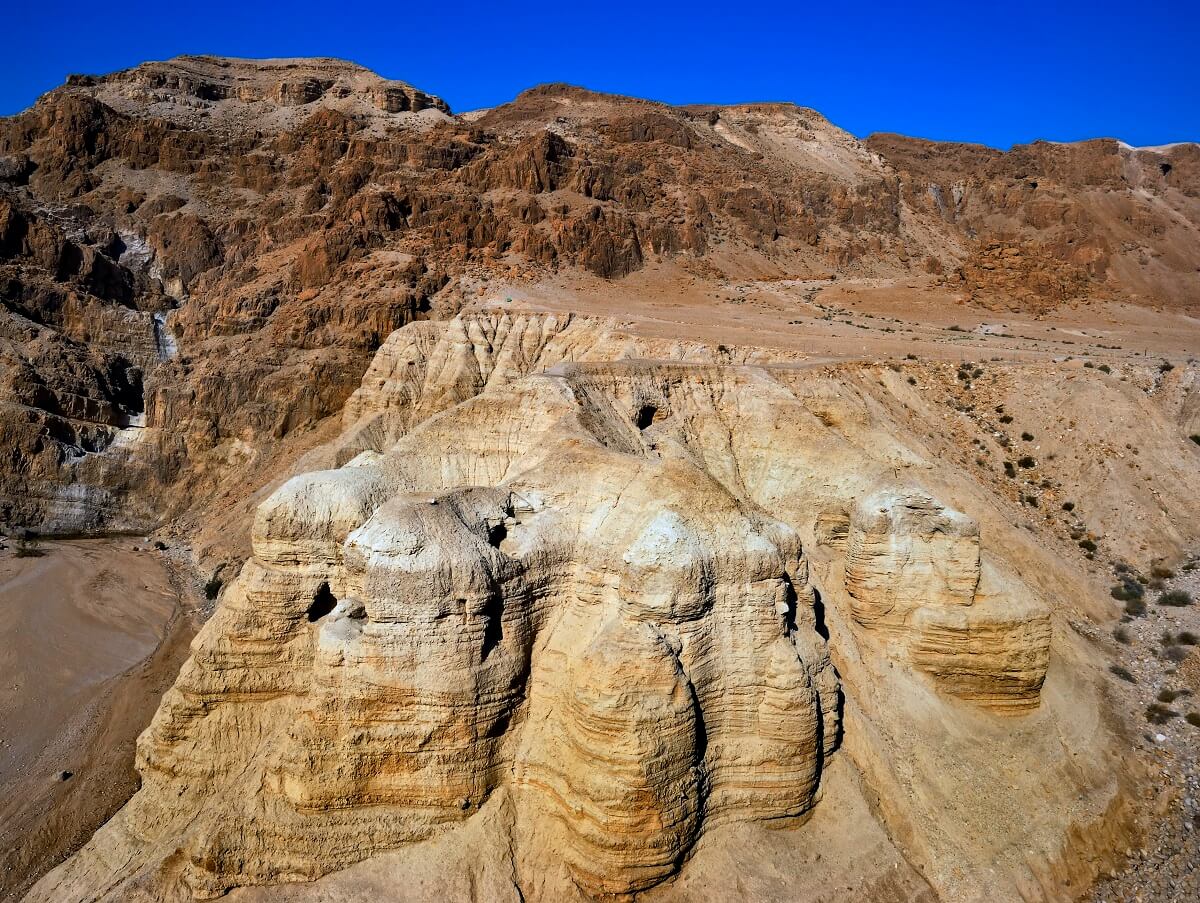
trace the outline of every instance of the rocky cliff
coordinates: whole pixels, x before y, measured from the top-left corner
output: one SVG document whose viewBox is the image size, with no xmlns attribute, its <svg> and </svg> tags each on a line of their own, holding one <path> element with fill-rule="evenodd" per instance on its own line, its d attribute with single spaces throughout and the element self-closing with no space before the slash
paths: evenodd
<svg viewBox="0 0 1200 903">
<path fill-rule="evenodd" d="M 1106 765 L 1116 739 L 1102 727 L 1102 698 L 1061 602 L 1022 578 L 1004 556 L 1022 554 L 1002 532 L 990 542 L 977 522 L 894 480 L 897 465 L 915 476 L 932 465 L 918 444 L 884 448 L 852 423 L 866 385 L 839 401 L 821 392 L 827 373 L 785 361 L 721 362 L 715 349 L 667 347 L 679 360 L 620 359 L 613 349 L 635 347 L 602 321 L 495 312 L 406 327 L 388 339 L 347 411 L 347 428 L 328 454 L 350 458 L 339 468 L 294 476 L 257 509 L 251 557 L 194 644 L 192 656 L 137 748 L 143 789 L 85 848 L 36 886 L 30 900 L 206 899 L 240 886 L 313 880 L 374 856 L 438 841 L 465 852 L 472 883 L 497 867 L 506 889 L 527 899 L 624 898 L 662 886 L 741 824 L 796 828 L 823 807 L 850 812 L 860 792 L 839 783 L 823 792 L 828 769 L 845 755 L 880 794 L 873 817 L 924 876 L 918 884 L 947 899 L 1012 899 L 1056 870 L 1089 874 L 1066 836 L 1087 826 L 1103 838 L 1121 826 L 1122 790 Z M 1023 762 L 1013 792 L 1057 800 L 1052 811 L 996 813 L 1015 797 L 991 792 L 1010 755 Z M 488 835 L 503 852 L 485 852 L 467 826 L 482 823 Z M 916 797 L 899 790 L 914 779 L 923 787 Z M 604 348 L 613 360 L 585 361 Z"/>
<path fill-rule="evenodd" d="M 984 303 L 1039 309 L 1092 297 L 1126 298 L 1175 307 L 1195 302 L 1198 178 L 1194 145 L 1138 152 L 1111 142 L 1019 148 L 1009 154 L 884 136 L 861 143 L 810 110 L 782 104 L 678 108 L 559 85 L 538 87 L 495 109 L 454 117 L 439 99 L 336 59 L 255 61 L 188 56 L 103 76 L 73 76 L 26 112 L 0 122 L 0 402 L 5 405 L 0 513 L 6 523 L 58 532 L 151 526 L 247 481 L 258 486 L 280 444 L 311 445 L 307 431 L 342 408 L 381 342 L 396 328 L 414 320 L 447 317 L 497 280 L 522 283 L 573 271 L 613 280 L 665 261 L 701 278 L 763 277 L 933 278 Z"/>
</svg>

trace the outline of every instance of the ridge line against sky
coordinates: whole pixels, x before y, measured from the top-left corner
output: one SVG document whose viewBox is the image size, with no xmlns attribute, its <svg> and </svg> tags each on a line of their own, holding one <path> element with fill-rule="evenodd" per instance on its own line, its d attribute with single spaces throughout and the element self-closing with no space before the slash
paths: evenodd
<svg viewBox="0 0 1200 903">
<path fill-rule="evenodd" d="M 213 0 L 202 8 L 129 0 L 115 16 L 110 8 L 70 0 L 60 5 L 23 4 L 5 14 L 12 34 L 0 74 L 0 116 L 18 113 L 73 73 L 99 74 L 188 53 L 248 57 L 341 57 L 444 98 L 456 112 L 499 105 L 538 83 L 561 82 L 674 104 L 785 101 L 813 108 L 857 136 L 885 132 L 1006 147 L 1039 139 L 1065 141 L 1108 136 L 1139 146 L 1200 140 L 1200 80 L 1194 59 L 1200 43 L 1200 3 L 1152 0 L 1141 3 L 976 3 L 743 3 L 581 3 L 504 8 L 470 1 L 447 8 L 347 0 L 335 6 L 304 0 L 284 5 Z"/>
</svg>

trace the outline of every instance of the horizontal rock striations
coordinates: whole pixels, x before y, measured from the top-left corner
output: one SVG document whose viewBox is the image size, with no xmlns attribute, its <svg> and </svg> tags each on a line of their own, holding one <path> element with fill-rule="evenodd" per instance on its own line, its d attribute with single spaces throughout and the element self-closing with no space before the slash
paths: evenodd
<svg viewBox="0 0 1200 903">
<path fill-rule="evenodd" d="M 971 518 L 938 504 L 925 493 L 900 493 L 884 489 L 860 499 L 852 515 L 846 552 L 845 583 L 855 621 L 892 652 L 899 652 L 918 669 L 930 675 L 945 692 L 1003 711 L 1018 711 L 1037 705 L 1049 660 L 1050 638 L 1049 610 L 1027 592 L 1009 593 L 989 565 L 981 565 L 979 527 Z"/>
<path fill-rule="evenodd" d="M 1059 718 L 1040 705 L 1051 637 L 1048 616 L 1031 589 L 981 550 L 979 526 L 920 492 L 887 488 L 862 492 L 847 521 L 836 500 L 893 467 L 867 453 L 880 447 L 828 426 L 857 417 L 845 396 L 835 418 L 818 375 L 771 363 L 717 363 L 738 350 L 655 346 L 678 359 L 588 361 L 589 354 L 620 354 L 608 324 L 582 318 L 476 313 L 438 324 L 413 324 L 388 340 L 348 410 L 339 468 L 294 476 L 260 505 L 253 525 L 253 555 L 230 586 L 137 748 L 142 790 L 81 851 L 37 884 L 30 900 L 209 899 L 241 886 L 312 880 L 378 854 L 448 835 L 479 816 L 503 835 L 513 882 L 528 899 L 626 898 L 672 880 L 702 842 L 735 825 L 801 826 L 821 800 L 823 775 L 841 743 L 847 689 L 870 701 L 881 686 L 857 661 L 896 665 L 913 677 L 880 724 L 902 725 L 905 698 L 937 711 L 953 696 L 978 704 L 978 717 Z M 814 524 L 844 570 L 847 612 L 837 587 L 818 590 L 799 526 Z M 862 635 L 842 634 L 849 684 L 838 676 L 827 639 L 846 615 Z"/>
</svg>

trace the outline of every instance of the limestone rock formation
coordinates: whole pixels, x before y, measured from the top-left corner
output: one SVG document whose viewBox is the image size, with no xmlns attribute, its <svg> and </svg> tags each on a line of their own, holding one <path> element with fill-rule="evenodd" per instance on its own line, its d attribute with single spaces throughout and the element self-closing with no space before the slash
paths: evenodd
<svg viewBox="0 0 1200 903">
<path fill-rule="evenodd" d="M 852 407 L 833 415 L 817 375 L 770 362 L 717 364 L 700 346 L 664 348 L 695 360 L 580 360 L 616 341 L 611 324 L 584 318 L 479 313 L 403 329 L 386 343 L 348 412 L 338 468 L 294 476 L 259 507 L 253 527 L 254 552 L 193 645 L 193 654 L 137 747 L 142 789 L 81 851 L 34 887 L 30 900 L 204 899 L 240 886 L 312 880 L 371 857 L 458 833 L 476 818 L 501 835 L 512 883 L 526 899 L 599 899 L 646 892 L 676 877 L 694 851 L 738 824 L 802 825 L 822 798 L 822 780 L 842 738 L 843 699 L 852 691 L 857 712 L 895 679 L 890 711 L 872 715 L 879 729 L 892 730 L 955 697 L 977 704 L 982 718 L 1063 723 L 1061 704 L 1042 705 L 1052 633 L 1036 592 L 981 547 L 979 525 L 920 492 L 890 488 L 862 492 L 849 518 L 839 489 L 879 482 L 892 463 L 871 457 L 878 445 L 826 425 L 853 420 Z M 848 609 L 834 584 L 818 590 L 798 525 L 825 520 L 837 542 L 819 546 L 822 574 L 842 568 Z M 827 638 L 845 616 L 862 636 L 842 635 L 844 677 L 835 670 Z M 1071 793 L 1108 803 L 1086 768 Z M 1015 821 L 1003 830 L 1036 836 L 1044 824 Z M 882 765 L 856 747 L 852 754 L 873 775 Z M 872 673 L 886 661 L 905 667 L 892 678 Z M 1051 770 L 1073 747 L 1046 756 Z"/>
<path fill-rule="evenodd" d="M 943 507 L 924 493 L 899 493 L 885 488 L 860 499 L 853 512 L 846 554 L 845 583 L 855 621 L 882 641 L 888 653 L 904 655 L 915 667 L 931 675 L 946 692 L 1002 710 L 1018 710 L 1037 705 L 1049 658 L 1050 638 L 1049 609 L 1029 594 L 1010 594 L 990 563 L 981 566 L 979 525 L 961 513 Z"/>
</svg>

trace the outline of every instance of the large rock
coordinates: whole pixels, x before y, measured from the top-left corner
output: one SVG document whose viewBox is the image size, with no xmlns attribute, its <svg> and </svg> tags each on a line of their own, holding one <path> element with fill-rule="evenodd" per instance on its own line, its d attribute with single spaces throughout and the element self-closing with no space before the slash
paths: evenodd
<svg viewBox="0 0 1200 903">
<path fill-rule="evenodd" d="M 1037 705 L 1049 660 L 1050 638 L 1049 610 L 1025 585 L 1004 580 L 990 565 L 981 565 L 979 525 L 961 513 L 940 505 L 927 494 L 883 489 L 861 498 L 853 512 L 846 552 L 845 581 L 854 619 L 868 634 L 933 678 L 944 691 L 1001 711 L 1020 712 Z"/>
</svg>

